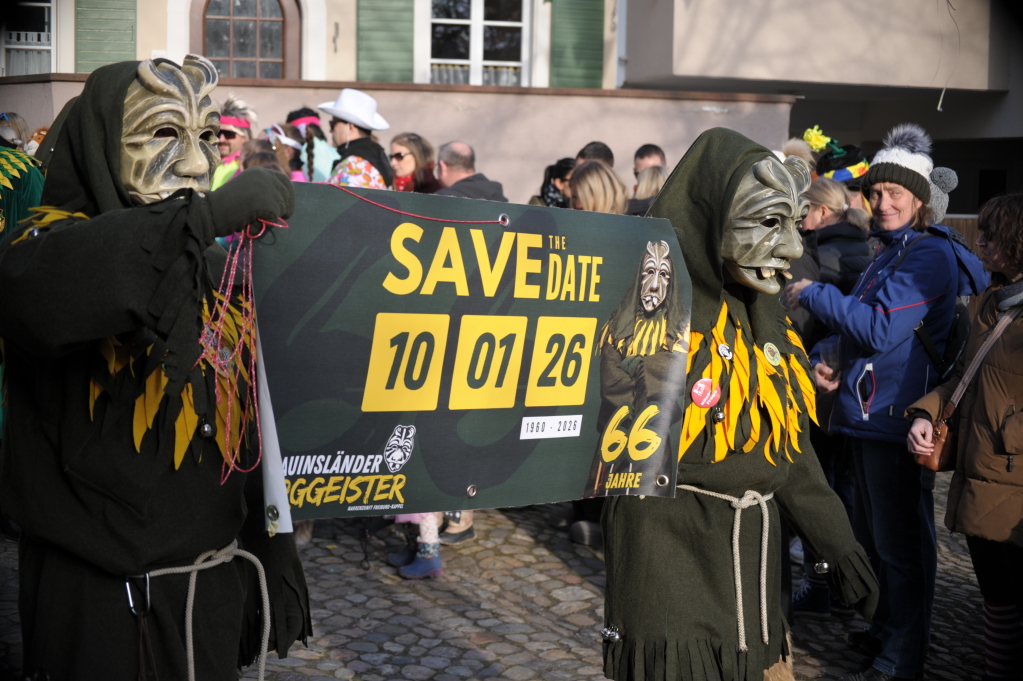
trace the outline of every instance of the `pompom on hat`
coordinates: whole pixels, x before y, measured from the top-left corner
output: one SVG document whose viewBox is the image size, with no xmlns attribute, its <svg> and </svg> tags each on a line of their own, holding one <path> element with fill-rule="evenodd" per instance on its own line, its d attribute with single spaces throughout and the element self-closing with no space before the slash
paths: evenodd
<svg viewBox="0 0 1023 681">
<path fill-rule="evenodd" d="M 933 161 L 929 155 L 932 144 L 931 139 L 921 126 L 906 122 L 897 126 L 890 131 L 884 141 L 884 147 L 876 153 L 862 183 L 862 191 L 866 195 L 872 185 L 883 182 L 889 182 L 902 185 L 927 205 L 931 200 L 931 173 L 934 169 Z"/>
</svg>

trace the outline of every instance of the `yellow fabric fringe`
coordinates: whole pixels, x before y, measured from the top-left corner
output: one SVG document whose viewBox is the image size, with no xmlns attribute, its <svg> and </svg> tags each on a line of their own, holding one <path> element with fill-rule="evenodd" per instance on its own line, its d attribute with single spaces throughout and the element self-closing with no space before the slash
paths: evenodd
<svg viewBox="0 0 1023 681">
<path fill-rule="evenodd" d="M 720 461 L 731 454 L 751 452 L 761 440 L 762 428 L 766 425 L 770 430 L 764 442 L 763 455 L 774 466 L 779 452 L 792 462 L 792 452 L 802 453 L 798 442 L 799 434 L 800 396 L 811 419 L 816 422 L 813 385 L 796 353 L 789 354 L 778 367 L 771 366 L 760 347 L 752 346 L 755 369 L 751 367 L 751 351 L 744 336 L 741 323 L 729 314 L 728 305 L 724 301 L 717 322 L 708 336 L 696 331 L 691 331 L 687 373 L 691 374 L 697 354 L 709 353 L 708 362 L 700 377 L 711 379 L 716 386 L 728 385 L 728 395 L 721 406 L 725 417 L 721 424 L 713 424 L 714 462 Z M 691 402 L 685 410 L 678 456 L 679 461 L 708 424 L 709 408 L 702 408 Z M 720 356 L 718 345 L 726 344 L 728 325 L 733 327 L 732 356 L 729 360 Z M 787 330 L 787 338 L 805 355 L 797 334 L 791 328 Z M 750 420 L 748 437 L 743 442 L 742 417 L 748 411 Z M 751 392 L 750 383 L 754 369 L 757 376 L 756 392 Z"/>
</svg>

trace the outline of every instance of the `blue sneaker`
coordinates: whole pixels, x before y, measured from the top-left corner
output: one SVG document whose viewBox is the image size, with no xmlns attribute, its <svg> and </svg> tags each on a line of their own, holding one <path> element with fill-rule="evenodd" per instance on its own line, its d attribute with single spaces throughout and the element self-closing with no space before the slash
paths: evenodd
<svg viewBox="0 0 1023 681">
<path fill-rule="evenodd" d="M 442 562 L 439 548 L 439 544 L 430 544 L 420 543 L 414 561 L 398 570 L 400 576 L 407 579 L 420 579 L 436 577 L 442 575 Z"/>
<path fill-rule="evenodd" d="M 806 581 L 792 596 L 792 615 L 802 615 L 816 619 L 829 619 L 831 610 L 829 590 L 825 587 L 816 587 Z"/>
</svg>

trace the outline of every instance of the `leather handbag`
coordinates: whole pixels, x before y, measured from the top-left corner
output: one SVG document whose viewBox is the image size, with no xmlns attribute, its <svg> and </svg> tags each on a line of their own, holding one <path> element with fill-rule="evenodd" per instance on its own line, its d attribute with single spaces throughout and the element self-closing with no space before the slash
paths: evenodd
<svg viewBox="0 0 1023 681">
<path fill-rule="evenodd" d="M 959 384 L 939 416 L 934 420 L 932 440 L 935 448 L 930 455 L 915 454 L 915 462 L 938 473 L 955 469 L 958 446 L 958 431 L 951 431 L 949 425 L 958 404 L 991 347 L 1009 325 L 1013 321 L 1023 312 L 1023 307 L 1014 307 L 1001 316 L 969 364 Z"/>
</svg>

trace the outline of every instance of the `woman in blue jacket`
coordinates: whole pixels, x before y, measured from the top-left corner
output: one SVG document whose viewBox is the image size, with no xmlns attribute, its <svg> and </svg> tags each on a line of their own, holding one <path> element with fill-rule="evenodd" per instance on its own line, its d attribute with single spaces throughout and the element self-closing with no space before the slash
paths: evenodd
<svg viewBox="0 0 1023 681">
<path fill-rule="evenodd" d="M 936 386 L 939 374 L 916 329 L 919 325 L 942 354 L 953 320 L 957 296 L 977 294 L 986 287 L 987 277 L 979 260 L 964 246 L 955 241 L 947 227 L 932 225 L 930 139 L 920 127 L 908 123 L 892 129 L 873 161 L 861 187 L 873 211 L 873 233 L 880 243 L 874 258 L 848 296 L 834 286 L 802 280 L 787 287 L 790 306 L 804 306 L 833 332 L 812 350 L 810 360 L 819 390 L 839 390 L 830 422 L 831 429 L 851 437 L 858 488 L 857 539 L 871 553 L 881 585 L 880 602 L 869 629 L 849 639 L 873 659 L 872 665 L 847 681 L 875 681 L 916 677 L 922 670 L 928 646 L 936 567 L 936 542 L 933 513 L 933 475 L 915 463 L 905 444 L 909 425 L 903 415 L 907 407 Z M 821 361 L 822 353 L 840 358 L 833 367 Z"/>
</svg>

